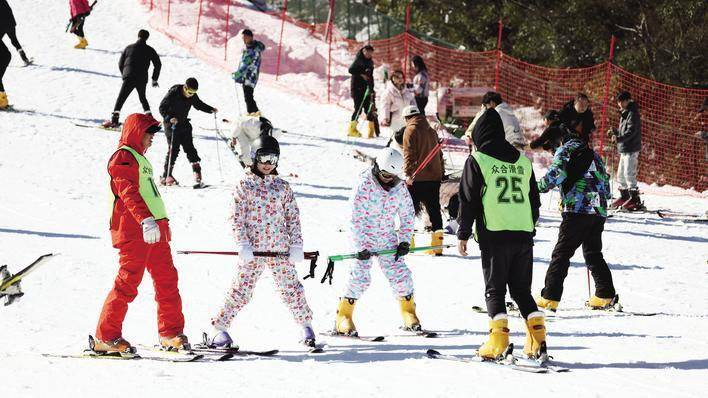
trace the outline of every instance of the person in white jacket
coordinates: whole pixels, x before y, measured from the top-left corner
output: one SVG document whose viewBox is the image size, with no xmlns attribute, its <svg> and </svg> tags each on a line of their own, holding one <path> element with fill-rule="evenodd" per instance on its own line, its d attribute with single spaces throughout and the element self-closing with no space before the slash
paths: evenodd
<svg viewBox="0 0 708 398">
<path fill-rule="evenodd" d="M 395 70 L 391 76 L 391 79 L 386 83 L 386 87 L 383 93 L 381 101 L 380 124 L 382 126 L 390 128 L 393 133 L 405 126 L 405 121 L 402 115 L 402 111 L 406 106 L 415 104 L 414 95 L 412 91 L 404 86 L 404 76 L 402 70 Z"/>
<path fill-rule="evenodd" d="M 468 127 L 465 134 L 471 141 L 471 135 L 477 121 L 486 109 L 495 109 L 500 116 L 502 120 L 505 132 L 505 137 L 506 141 L 513 145 L 513 146 L 522 153 L 527 143 L 520 126 L 519 120 L 515 115 L 512 109 L 508 104 L 504 102 L 500 94 L 489 90 L 482 98 L 482 107 Z"/>
<path fill-rule="evenodd" d="M 237 120 L 236 126 L 233 131 L 230 146 L 233 150 L 238 142 L 240 149 L 239 159 L 244 167 L 248 167 L 252 166 L 251 151 L 252 142 L 263 135 L 269 135 L 278 138 L 280 131 L 273 128 L 271 122 L 267 119 L 263 117 L 244 115 Z"/>
</svg>

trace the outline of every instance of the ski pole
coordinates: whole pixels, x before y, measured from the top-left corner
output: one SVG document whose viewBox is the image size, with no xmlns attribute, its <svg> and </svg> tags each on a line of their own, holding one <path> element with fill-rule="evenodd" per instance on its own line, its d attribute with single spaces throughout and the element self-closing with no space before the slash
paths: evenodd
<svg viewBox="0 0 708 398">
<path fill-rule="evenodd" d="M 442 147 L 443 143 L 444 143 L 448 140 L 445 139 L 441 139 L 443 140 L 439 140 L 438 144 L 435 146 L 421 163 L 410 177 L 411 180 L 414 180 L 415 176 L 424 168 L 428 165 L 428 164 Z"/>
<path fill-rule="evenodd" d="M 310 266 L 309 273 L 302 279 L 315 278 L 315 272 L 317 265 L 317 261 L 319 257 L 319 251 L 312 251 L 310 252 L 304 252 L 304 259 L 310 260 Z M 178 254 L 200 254 L 223 255 L 238 255 L 238 252 L 234 251 L 193 251 L 187 250 L 185 251 L 177 251 Z M 261 251 L 253 253 L 254 257 L 286 257 L 290 254 L 286 252 L 264 252 Z"/>
<path fill-rule="evenodd" d="M 219 141 L 222 139 L 219 137 L 219 133 L 217 121 L 217 116 L 215 112 L 214 115 L 215 132 L 216 138 L 216 147 L 218 163 L 221 181 L 223 182 L 224 180 L 222 168 L 222 164 L 220 156 L 219 143 Z"/>
<path fill-rule="evenodd" d="M 172 136 L 169 140 L 168 157 L 168 166 L 165 175 L 165 181 L 172 173 L 172 155 L 173 145 L 176 134 L 176 124 L 171 123 L 170 128 L 172 132 Z"/>
<path fill-rule="evenodd" d="M 589 299 L 591 298 L 591 294 L 590 279 L 590 271 L 589 266 L 586 266 L 587 273 L 587 277 L 588 295 Z"/>
<path fill-rule="evenodd" d="M 237 112 L 237 116 L 239 117 L 241 116 L 240 99 L 238 87 L 238 83 L 235 81 L 236 96 Z"/>
<path fill-rule="evenodd" d="M 333 274 L 334 268 L 334 262 L 339 261 L 357 258 L 358 253 L 347 254 L 328 256 L 327 268 L 320 282 L 324 283 L 328 278 L 330 286 L 332 283 Z M 455 245 L 449 244 L 446 245 L 439 245 L 410 248 L 409 253 L 429 250 L 437 250 L 452 247 Z M 388 249 L 386 250 L 382 250 L 371 252 L 371 256 L 376 256 L 396 254 L 397 249 Z"/>
</svg>

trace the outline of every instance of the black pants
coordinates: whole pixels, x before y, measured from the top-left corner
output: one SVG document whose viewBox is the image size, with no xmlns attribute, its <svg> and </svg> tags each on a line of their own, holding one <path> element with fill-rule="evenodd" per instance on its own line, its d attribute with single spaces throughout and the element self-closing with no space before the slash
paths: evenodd
<svg viewBox="0 0 708 398">
<path fill-rule="evenodd" d="M 146 95 L 146 91 L 147 81 L 143 82 L 136 82 L 129 79 L 127 80 L 123 80 L 123 82 L 114 107 L 114 111 L 119 112 L 130 94 L 135 89 L 137 92 L 144 111 L 150 111 L 150 106 L 147 100 Z"/>
<path fill-rule="evenodd" d="M 85 36 L 84 31 L 83 29 L 86 16 L 87 15 L 80 15 L 72 19 L 72 26 L 70 32 L 75 34 L 78 36 L 83 38 Z"/>
<path fill-rule="evenodd" d="M 539 310 L 531 293 L 533 258 L 533 244 L 526 242 L 521 243 L 515 242 L 510 242 L 503 245 L 488 245 L 481 249 L 481 257 L 483 273 L 485 280 L 485 297 L 488 314 L 491 318 L 500 313 L 506 313 L 505 298 L 507 285 L 508 285 L 511 298 L 516 302 L 523 318 L 526 319 L 530 313 Z"/>
<path fill-rule="evenodd" d="M 372 120 L 369 114 L 369 109 L 371 105 L 371 90 L 365 98 L 366 91 L 354 90 L 351 93 L 354 103 L 354 113 L 352 114 L 351 121 L 354 121 L 358 119 L 360 113 L 366 114 L 368 120 Z"/>
<path fill-rule="evenodd" d="M 172 130 L 172 125 L 168 120 L 164 120 L 163 124 L 168 144 L 168 152 L 165 160 L 163 178 L 171 174 L 181 146 L 186 154 L 189 162 L 192 163 L 198 162 L 201 160 L 193 143 L 192 128 L 191 124 L 187 121 L 182 122 L 175 124 L 174 134 Z"/>
<path fill-rule="evenodd" d="M 11 53 L 2 40 L 2 34 L 0 37 L 0 92 L 5 92 L 4 86 L 2 81 L 5 73 L 10 62 L 11 58 Z"/>
<path fill-rule="evenodd" d="M 421 115 L 425 115 L 425 108 L 427 105 L 428 101 L 428 97 L 420 97 L 416 96 L 415 99 L 416 104 L 421 114 Z"/>
<path fill-rule="evenodd" d="M 542 296 L 548 300 L 560 301 L 563 291 L 563 282 L 567 275 L 571 258 L 578 247 L 582 246 L 585 262 L 593 277 L 595 284 L 595 296 L 602 298 L 613 298 L 615 294 L 611 273 L 602 253 L 602 233 L 604 229 L 605 218 L 595 215 L 568 213 L 563 213 L 557 242 L 552 253 L 551 262 L 547 271 Z"/>
<path fill-rule="evenodd" d="M 442 218 L 440 204 L 440 189 L 441 183 L 437 181 L 414 181 L 412 186 L 408 187 L 412 198 L 416 214 L 417 214 L 421 211 L 421 202 L 425 207 L 432 225 L 433 232 L 442 229 Z"/>
<path fill-rule="evenodd" d="M 247 109 L 247 113 L 251 113 L 258 112 L 259 109 L 254 99 L 254 87 L 251 87 L 244 84 L 243 89 L 244 97 Z"/>
</svg>

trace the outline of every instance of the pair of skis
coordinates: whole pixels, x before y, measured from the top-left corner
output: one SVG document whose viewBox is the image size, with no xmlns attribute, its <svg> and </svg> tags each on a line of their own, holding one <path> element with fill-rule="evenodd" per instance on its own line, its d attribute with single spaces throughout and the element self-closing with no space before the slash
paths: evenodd
<svg viewBox="0 0 708 398">
<path fill-rule="evenodd" d="M 476 363 L 488 365 L 505 367 L 511 370 L 540 374 L 552 372 L 556 373 L 569 372 L 568 368 L 552 364 L 546 355 L 542 355 L 542 359 L 529 359 L 513 354 L 514 346 L 512 342 L 507 348 L 500 358 L 495 360 L 481 357 L 477 355 L 471 357 L 467 357 L 445 354 L 433 349 L 426 350 L 426 354 L 429 358 L 447 360 L 468 363 Z"/>
</svg>

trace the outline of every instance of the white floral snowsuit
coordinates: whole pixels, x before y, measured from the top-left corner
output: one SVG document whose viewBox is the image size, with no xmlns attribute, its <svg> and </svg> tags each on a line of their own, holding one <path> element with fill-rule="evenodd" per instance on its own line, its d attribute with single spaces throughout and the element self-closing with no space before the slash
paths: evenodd
<svg viewBox="0 0 708 398">
<path fill-rule="evenodd" d="M 411 242 L 414 225 L 414 210 L 412 200 L 404 182 L 400 182 L 389 191 L 384 190 L 370 169 L 363 173 L 350 201 L 352 213 L 351 220 L 351 231 L 354 244 L 354 248 L 357 252 L 366 249 L 373 251 L 395 249 L 400 242 Z M 403 258 L 396 260 L 394 255 L 383 255 L 378 257 L 379 264 L 398 298 L 413 294 L 413 282 L 411 272 L 406 265 Z M 357 260 L 356 264 L 351 267 L 344 297 L 358 299 L 370 285 L 371 281 L 370 276 L 371 260 Z M 395 219 L 397 215 L 400 221 L 400 226 L 397 234 L 396 230 Z"/>
<path fill-rule="evenodd" d="M 249 242 L 254 252 L 281 252 L 286 254 L 282 257 L 256 257 L 248 263 L 240 262 L 233 284 L 227 295 L 224 305 L 212 322 L 217 329 L 226 330 L 239 311 L 250 301 L 255 285 L 266 266 L 270 269 L 282 300 L 289 308 L 297 323 L 301 325 L 309 324 L 312 319 L 312 312 L 306 300 L 304 289 L 300 281 L 294 264 L 289 261 L 287 254 L 292 246 L 302 246 L 302 239 L 299 212 L 292 190 L 287 182 L 274 175 L 268 175 L 262 178 L 249 171 L 234 189 L 233 232 L 236 242 Z"/>
</svg>

